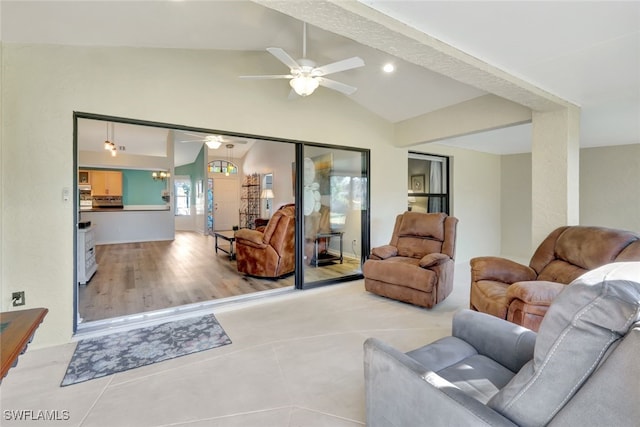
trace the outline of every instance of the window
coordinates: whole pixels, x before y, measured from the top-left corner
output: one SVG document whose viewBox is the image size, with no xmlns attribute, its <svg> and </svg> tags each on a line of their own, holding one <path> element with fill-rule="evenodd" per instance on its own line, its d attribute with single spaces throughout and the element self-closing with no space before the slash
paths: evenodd
<svg viewBox="0 0 640 427">
<path fill-rule="evenodd" d="M 174 179 L 175 209 L 175 215 L 178 216 L 191 215 L 191 183 L 190 178 L 176 177 Z"/>
<path fill-rule="evenodd" d="M 359 176 L 352 176 L 334 175 L 330 177 L 330 186 L 331 190 L 330 201 L 330 224 L 332 230 L 340 230 L 344 227 L 349 210 L 353 210 L 360 211 L 362 207 L 363 187 L 363 178 Z"/>
<path fill-rule="evenodd" d="M 450 205 L 449 184 L 448 180 L 449 174 L 449 157 L 410 152 L 408 162 L 408 210 L 413 211 L 433 213 L 442 212 L 449 214 Z"/>
<path fill-rule="evenodd" d="M 236 175 L 238 172 L 238 167 L 231 162 L 224 160 L 215 160 L 208 163 L 208 173 L 224 173 L 227 177 L 231 174 Z"/>
</svg>

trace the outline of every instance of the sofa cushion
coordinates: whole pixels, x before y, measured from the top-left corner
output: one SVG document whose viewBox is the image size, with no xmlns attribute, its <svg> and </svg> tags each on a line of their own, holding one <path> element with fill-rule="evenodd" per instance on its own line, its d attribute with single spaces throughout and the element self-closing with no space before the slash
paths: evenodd
<svg viewBox="0 0 640 427">
<path fill-rule="evenodd" d="M 383 260 L 377 260 L 371 259 L 366 262 L 363 267 L 363 274 L 369 278 L 374 278 L 378 281 L 431 293 L 437 280 L 436 274 L 431 270 L 422 268 L 418 265 L 419 259 L 398 256 Z"/>
<path fill-rule="evenodd" d="M 384 245 L 372 249 L 372 254 L 377 257 L 381 259 L 385 259 L 396 256 L 398 255 L 397 247 L 389 245 Z"/>
<path fill-rule="evenodd" d="M 610 264 L 588 272 L 570 284 L 554 301 L 543 320 L 537 337 L 533 360 L 523 367 L 510 383 L 489 401 L 488 405 L 520 425 L 529 426 L 546 425 L 580 387 L 585 380 L 599 365 L 609 352 L 640 318 L 640 262 Z"/>
<path fill-rule="evenodd" d="M 444 238 L 444 222 L 447 215 L 443 213 L 437 213 L 427 214 L 416 212 L 405 212 L 402 217 L 402 221 L 398 229 L 398 236 L 413 236 L 428 237 L 442 241 Z"/>
<path fill-rule="evenodd" d="M 440 339 L 430 344 L 407 353 L 407 355 L 417 361 L 427 370 L 433 371 L 480 402 L 485 403 L 514 376 L 513 372 L 487 357 L 480 354 L 474 347 L 463 340 L 455 337 L 449 336 Z"/>
<path fill-rule="evenodd" d="M 537 280 L 561 283 L 566 285 L 570 283 L 586 272 L 587 270 L 563 260 L 555 260 L 550 262 L 540 273 L 537 278 Z"/>
<path fill-rule="evenodd" d="M 506 319 L 508 308 L 507 290 L 509 285 L 502 282 L 489 280 L 482 280 L 475 283 L 471 288 L 471 299 L 474 309 L 481 312 L 487 313 L 502 319 Z"/>
<path fill-rule="evenodd" d="M 442 249 L 442 243 L 441 241 L 426 237 L 419 237 L 399 236 L 397 242 L 398 255 L 403 257 L 422 258 L 424 255 L 432 253 L 441 253 Z"/>
<path fill-rule="evenodd" d="M 502 388 L 513 378 L 514 373 L 490 358 L 480 354 L 476 354 L 467 358 L 460 362 L 437 372 L 441 376 L 462 390 L 468 395 L 485 404 Z"/>
<path fill-rule="evenodd" d="M 428 214 L 416 212 L 406 212 L 400 217 L 400 222 L 397 226 L 397 240 L 395 244 L 398 249 L 398 255 L 408 257 L 421 258 L 425 255 L 430 253 L 442 251 L 442 242 L 444 239 L 444 224 L 447 214 L 439 213 Z"/>
<path fill-rule="evenodd" d="M 632 242 L 637 240 L 637 235 L 631 232 L 601 227 L 568 227 L 558 238 L 555 248 L 556 258 L 566 261 L 585 270 L 591 270 L 614 261 L 617 255 Z"/>
<path fill-rule="evenodd" d="M 449 260 L 450 260 L 449 256 L 441 253 L 431 253 L 424 256 L 420 259 L 419 264 L 422 268 L 426 268 L 436 266 L 441 264 Z"/>
</svg>

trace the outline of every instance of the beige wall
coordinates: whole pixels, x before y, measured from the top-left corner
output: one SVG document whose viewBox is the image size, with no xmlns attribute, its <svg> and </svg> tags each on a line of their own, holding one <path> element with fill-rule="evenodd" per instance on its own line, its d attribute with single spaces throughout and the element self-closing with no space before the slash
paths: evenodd
<svg viewBox="0 0 640 427">
<path fill-rule="evenodd" d="M 502 220 L 501 229 L 501 255 L 510 258 L 531 258 L 531 224 L 532 200 L 531 196 L 532 178 L 531 153 L 522 154 L 504 155 L 501 159 L 501 216 Z"/>
<path fill-rule="evenodd" d="M 27 307 L 47 306 L 51 311 L 36 335 L 34 347 L 68 342 L 72 334 L 73 270 L 73 204 L 62 200 L 63 189 L 73 189 L 73 111 L 78 111 L 239 132 L 351 146 L 372 148 L 372 170 L 385 170 L 389 162 L 402 166 L 405 172 L 393 176 L 373 175 L 372 209 L 373 224 L 386 236 L 382 240 L 376 232 L 372 237 L 375 244 L 388 239 L 397 208 L 406 205 L 406 195 L 392 189 L 404 188 L 406 171 L 406 149 L 394 148 L 390 143 L 393 133 L 392 125 L 367 111 L 340 94 L 321 90 L 313 96 L 292 102 L 287 100 L 288 89 L 285 81 L 281 86 L 242 80 L 236 77 L 247 72 L 261 74 L 266 52 L 242 59 L 229 52 L 203 52 L 194 50 L 66 47 L 41 45 L 17 45 L 4 43 L 2 60 L 4 64 L 2 103 L 2 225 L 2 310 L 10 310 L 10 292 L 18 290 L 26 290 Z"/>
<path fill-rule="evenodd" d="M 451 206 L 451 214 L 459 219 L 456 246 L 456 263 L 465 263 L 472 257 L 484 255 L 500 255 L 500 236 L 501 232 L 500 213 L 501 198 L 500 191 L 500 156 L 446 146 L 435 143 L 430 143 L 412 147 L 411 151 L 440 155 L 451 156 L 451 169 L 453 173 L 451 180 L 453 198 Z"/>
<path fill-rule="evenodd" d="M 628 145 L 580 149 L 580 225 L 594 225 L 624 229 L 640 232 L 640 143 Z M 502 156 L 502 255 L 508 257 L 523 257 L 528 260 L 535 249 L 531 244 L 531 153 Z"/>
<path fill-rule="evenodd" d="M 580 223 L 584 225 L 597 225 L 609 227 L 626 229 L 640 232 L 640 142 L 639 144 L 581 149 L 580 158 L 581 171 L 580 178 L 581 195 L 580 200 Z"/>
</svg>

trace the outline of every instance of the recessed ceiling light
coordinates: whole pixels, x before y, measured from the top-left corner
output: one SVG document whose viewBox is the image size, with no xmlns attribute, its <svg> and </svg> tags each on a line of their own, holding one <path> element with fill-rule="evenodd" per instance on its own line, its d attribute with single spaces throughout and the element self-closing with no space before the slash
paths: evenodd
<svg viewBox="0 0 640 427">
<path fill-rule="evenodd" d="M 383 66 L 383 71 L 387 73 L 390 73 L 394 71 L 395 70 L 395 66 L 391 63 L 388 63 Z"/>
</svg>

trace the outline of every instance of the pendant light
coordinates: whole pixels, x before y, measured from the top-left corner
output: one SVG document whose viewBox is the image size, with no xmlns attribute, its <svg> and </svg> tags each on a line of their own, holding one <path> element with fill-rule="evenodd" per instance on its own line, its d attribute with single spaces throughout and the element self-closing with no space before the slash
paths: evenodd
<svg viewBox="0 0 640 427">
<path fill-rule="evenodd" d="M 108 123 L 107 121 L 106 126 L 106 139 L 103 146 L 105 150 L 109 150 L 113 158 L 117 155 L 117 148 L 114 142 L 109 140 L 109 125 L 111 124 L 112 128 L 111 134 L 112 138 L 112 141 L 114 138 L 114 125 L 113 123 Z"/>
<path fill-rule="evenodd" d="M 231 162 L 232 156 L 232 151 L 235 145 L 231 144 L 226 144 L 227 152 L 227 165 L 226 169 L 225 176 L 229 176 L 233 169 L 233 166 Z"/>
</svg>

